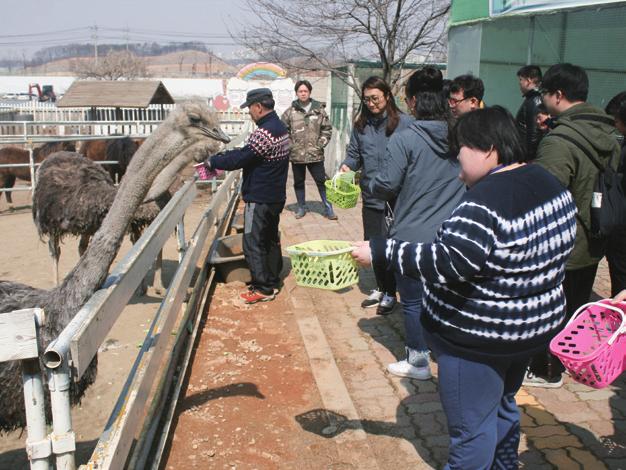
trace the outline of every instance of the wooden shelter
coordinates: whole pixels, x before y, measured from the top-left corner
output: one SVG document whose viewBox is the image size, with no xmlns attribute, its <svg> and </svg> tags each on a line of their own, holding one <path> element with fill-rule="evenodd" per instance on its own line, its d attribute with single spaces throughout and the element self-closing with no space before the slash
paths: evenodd
<svg viewBox="0 0 626 470">
<path fill-rule="evenodd" d="M 174 100 L 161 81 L 88 81 L 76 80 L 70 87 L 61 99 L 57 103 L 57 107 L 89 107 L 93 108 L 100 107 L 127 108 L 145 108 L 152 104 L 174 104 Z"/>
</svg>

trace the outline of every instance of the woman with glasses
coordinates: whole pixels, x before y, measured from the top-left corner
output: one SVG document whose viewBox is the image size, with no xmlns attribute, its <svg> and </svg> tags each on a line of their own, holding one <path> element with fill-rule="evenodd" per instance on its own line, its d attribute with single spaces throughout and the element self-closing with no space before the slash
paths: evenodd
<svg viewBox="0 0 626 470">
<path fill-rule="evenodd" d="M 416 119 L 407 129 L 394 133 L 387 145 L 385 163 L 370 185 L 370 190 L 375 197 L 385 200 L 395 200 L 394 219 L 389 233 L 390 237 L 410 242 L 433 242 L 438 229 L 458 204 L 465 191 L 465 185 L 458 179 L 459 169 L 458 161 L 448 151 L 448 129 L 449 111 L 442 93 L 443 79 L 441 71 L 432 67 L 424 67 L 411 75 L 405 86 L 405 94 L 409 108 Z M 422 380 L 431 379 L 429 355 L 420 320 L 422 313 L 422 285 L 421 280 L 395 273 L 397 288 L 403 308 L 405 331 L 405 356 L 397 362 L 388 365 L 388 371 L 394 375 Z"/>
<path fill-rule="evenodd" d="M 361 264 L 377 263 L 424 282 L 424 308 L 422 319 L 427 342 L 437 357 L 439 393 L 450 437 L 447 469 L 518 469 L 518 450 L 520 435 L 520 417 L 514 396 L 521 386 L 530 357 L 544 349 L 561 328 L 566 312 L 563 285 L 565 263 L 573 248 L 576 235 L 576 208 L 571 193 L 553 176 L 540 166 L 526 163 L 527 156 L 513 117 L 503 108 L 494 106 L 462 115 L 452 134 L 461 168 L 460 177 L 469 188 L 460 203 L 438 231 L 435 241 L 430 243 L 411 243 L 396 239 L 374 239 L 370 242 L 357 242 L 353 255 Z"/>
<path fill-rule="evenodd" d="M 385 219 L 386 202 L 373 196 L 369 188 L 370 182 L 382 169 L 387 141 L 393 133 L 405 129 L 412 121 L 411 117 L 401 112 L 396 104 L 390 87 L 382 78 L 374 76 L 368 78 L 361 87 L 361 106 L 356 119 L 345 159 L 341 166 L 340 171 L 344 172 L 361 170 L 360 183 L 363 201 L 362 212 L 364 239 L 368 240 L 375 236 L 386 236 L 388 228 Z M 382 278 L 376 276 L 377 288 L 360 304 L 364 308 L 377 307 L 377 314 L 384 315 L 391 313 L 396 303 L 395 294 L 396 290 L 395 279 L 391 272 Z"/>
</svg>

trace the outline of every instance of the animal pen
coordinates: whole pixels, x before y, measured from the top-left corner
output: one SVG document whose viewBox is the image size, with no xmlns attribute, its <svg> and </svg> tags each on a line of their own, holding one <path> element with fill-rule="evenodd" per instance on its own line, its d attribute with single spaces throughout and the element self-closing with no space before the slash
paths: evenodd
<svg viewBox="0 0 626 470">
<path fill-rule="evenodd" d="M 239 200 L 241 177 L 238 171 L 229 173 L 212 197 L 191 237 L 186 240 L 181 221 L 197 193 L 195 181 L 189 181 L 178 191 L 138 241 L 112 269 L 103 285 L 80 310 L 59 336 L 43 351 L 37 351 L 37 330 L 46 322 L 45 313 L 37 308 L 0 314 L 0 362 L 22 360 L 24 389 L 28 426 L 26 449 L 33 469 L 49 469 L 53 456 L 58 470 L 74 469 L 76 442 L 70 414 L 70 382 L 80 380 L 115 322 L 152 265 L 157 254 L 177 226 L 179 263 L 171 282 L 143 341 L 130 373 L 102 434 L 88 463 L 80 468 L 89 469 L 158 468 L 177 400 L 203 312 L 210 301 L 210 291 L 215 271 L 207 262 L 215 246 L 214 240 L 229 231 Z M 52 406 L 52 432 L 48 433 L 44 405 L 47 392 Z M 39 357 L 43 357 L 49 391 L 45 392 L 41 376 Z M 228 147 L 241 145 L 251 127 L 246 127 Z"/>
<path fill-rule="evenodd" d="M 0 188 L 0 192 L 21 191 L 33 191 L 36 184 L 36 168 L 39 164 L 33 160 L 34 145 L 54 141 L 84 141 L 98 139 L 146 138 L 163 121 L 176 106 L 173 99 L 161 81 L 75 81 L 57 103 L 31 103 L 0 105 L 0 116 L 5 115 L 10 116 L 10 120 L 0 121 L 0 146 L 17 145 L 24 145 L 30 154 L 27 162 L 0 162 L 0 169 L 29 167 L 31 185 L 6 188 Z M 220 113 L 221 128 L 231 136 L 239 135 L 249 118 L 242 113 Z M 104 166 L 112 162 L 98 161 Z"/>
</svg>

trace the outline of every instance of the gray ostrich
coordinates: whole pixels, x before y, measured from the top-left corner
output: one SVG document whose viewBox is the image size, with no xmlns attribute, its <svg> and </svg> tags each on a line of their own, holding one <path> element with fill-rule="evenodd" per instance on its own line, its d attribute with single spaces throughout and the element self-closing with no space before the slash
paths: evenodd
<svg viewBox="0 0 626 470">
<path fill-rule="evenodd" d="M 39 346 L 42 352 L 52 340 L 57 337 L 78 311 L 102 284 L 117 253 L 129 223 L 159 172 L 189 146 L 200 141 L 207 142 L 211 139 L 228 142 L 228 137 L 220 130 L 218 117 L 202 104 L 191 103 L 175 109 L 140 148 L 131 162 L 114 200 L 100 228 L 95 234 L 91 243 L 77 264 L 58 287 L 47 291 L 8 281 L 0 281 L 0 312 L 8 312 L 19 309 L 41 307 L 46 313 L 47 323 L 40 331 Z M 0 432 L 26 426 L 20 365 L 16 362 L 0 363 Z M 78 403 L 86 388 L 95 380 L 97 363 L 95 359 L 81 381 L 70 390 L 72 403 Z M 67 158 L 63 153 L 49 158 Z"/>
<path fill-rule="evenodd" d="M 40 238 L 47 237 L 50 254 L 53 260 L 53 272 L 55 284 L 59 284 L 58 264 L 61 251 L 60 244 L 66 235 L 72 235 L 80 237 L 78 250 L 81 257 L 87 248 L 90 239 L 101 225 L 114 199 L 118 189 L 113 183 L 109 173 L 97 164 L 75 153 L 68 153 L 43 163 L 37 174 L 38 184 L 34 192 L 32 202 L 32 213 Z M 171 197 L 171 191 L 176 185 L 178 174 L 193 160 L 200 162 L 208 154 L 216 153 L 219 143 L 215 141 L 210 143 L 200 142 L 190 146 L 160 172 L 150 189 L 145 201 L 137 210 L 130 222 L 129 227 L 131 242 L 135 243 L 147 225 L 151 223 Z M 160 284 L 160 265 L 158 261 L 155 280 Z M 158 293 L 163 287 L 159 284 L 156 289 Z"/>
</svg>

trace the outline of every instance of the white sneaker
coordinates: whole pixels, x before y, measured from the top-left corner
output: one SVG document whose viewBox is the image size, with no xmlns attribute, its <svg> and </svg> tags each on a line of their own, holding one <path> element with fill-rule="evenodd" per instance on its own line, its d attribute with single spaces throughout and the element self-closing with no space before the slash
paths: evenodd
<svg viewBox="0 0 626 470">
<path fill-rule="evenodd" d="M 429 380 L 432 376 L 429 365 L 421 366 L 417 367 L 412 365 L 407 360 L 403 360 L 398 362 L 387 365 L 387 370 L 392 374 L 398 376 L 411 378 L 419 380 Z"/>
<path fill-rule="evenodd" d="M 377 289 L 373 289 L 368 297 L 361 303 L 361 307 L 364 308 L 369 308 L 377 306 L 380 302 L 383 296 L 383 293 Z"/>
</svg>

